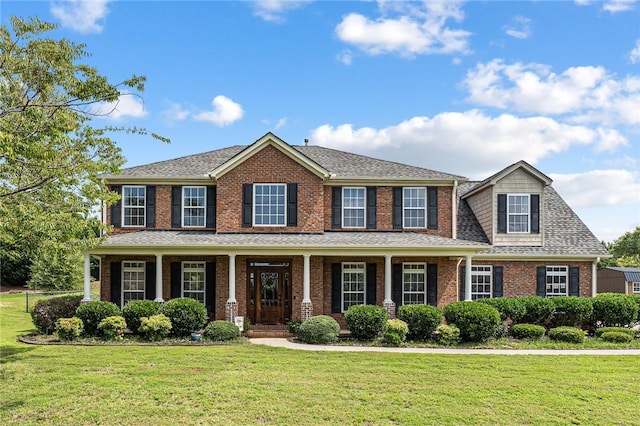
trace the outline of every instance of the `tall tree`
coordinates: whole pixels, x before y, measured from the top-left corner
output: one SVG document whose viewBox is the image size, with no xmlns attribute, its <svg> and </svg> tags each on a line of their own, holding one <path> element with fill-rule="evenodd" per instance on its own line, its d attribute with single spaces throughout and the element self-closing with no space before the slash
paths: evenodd
<svg viewBox="0 0 640 426">
<path fill-rule="evenodd" d="M 599 266 L 604 267 L 609 266 L 632 267 L 640 267 L 640 227 L 636 227 L 634 231 L 627 232 L 613 242 L 608 244 L 605 244 L 608 250 L 612 254 L 612 258 L 602 261 Z"/>
<path fill-rule="evenodd" d="M 32 18 L 27 20 L 11 17 L 11 28 L 0 26 L 0 242 L 3 265 L 21 259 L 49 259 L 39 264 L 38 277 L 46 277 L 46 266 L 57 261 L 64 265 L 74 265 L 69 260 L 78 257 L 81 250 L 94 246 L 99 241 L 92 230 L 91 210 L 103 203 L 112 203 L 117 196 L 109 192 L 98 176 L 102 173 L 117 173 L 124 161 L 121 151 L 109 136 L 115 132 L 122 132 L 149 135 L 164 141 L 169 141 L 144 129 L 95 125 L 94 117 L 111 113 L 105 106 L 116 105 L 121 96 L 138 96 L 144 89 L 145 78 L 135 75 L 119 83 L 112 83 L 94 68 L 81 62 L 89 56 L 83 44 L 77 44 L 65 39 L 57 40 L 44 36 L 58 26 Z M 51 265 L 53 276 L 60 276 L 60 267 Z"/>
</svg>

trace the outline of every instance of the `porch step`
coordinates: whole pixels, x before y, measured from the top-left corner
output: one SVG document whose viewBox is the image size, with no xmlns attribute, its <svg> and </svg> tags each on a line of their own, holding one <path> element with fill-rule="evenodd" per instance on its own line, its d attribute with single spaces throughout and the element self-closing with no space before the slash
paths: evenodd
<svg viewBox="0 0 640 426">
<path fill-rule="evenodd" d="M 290 333 L 287 325 L 279 324 L 270 325 L 260 324 L 254 324 L 249 331 L 243 333 L 244 337 L 255 338 L 283 338 L 294 337 L 294 334 Z"/>
</svg>

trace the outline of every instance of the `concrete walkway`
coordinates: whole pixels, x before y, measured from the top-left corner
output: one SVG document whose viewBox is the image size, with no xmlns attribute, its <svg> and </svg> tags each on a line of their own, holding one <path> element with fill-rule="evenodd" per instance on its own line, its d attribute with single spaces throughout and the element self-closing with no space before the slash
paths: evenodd
<svg viewBox="0 0 640 426">
<path fill-rule="evenodd" d="M 252 344 L 291 349 L 297 350 L 316 351 L 363 352 L 417 353 L 418 354 L 454 354 L 477 355 L 636 355 L 640 355 L 640 349 L 577 349 L 565 350 L 543 349 L 470 349 L 448 348 L 408 348 L 386 347 L 352 346 L 328 345 L 313 345 L 293 342 L 285 338 L 253 338 L 249 340 Z"/>
</svg>

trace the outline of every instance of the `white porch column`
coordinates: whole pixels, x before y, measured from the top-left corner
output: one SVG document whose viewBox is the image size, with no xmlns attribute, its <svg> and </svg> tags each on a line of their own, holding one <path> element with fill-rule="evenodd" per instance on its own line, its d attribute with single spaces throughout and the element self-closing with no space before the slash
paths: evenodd
<svg viewBox="0 0 640 426">
<path fill-rule="evenodd" d="M 236 273 L 235 269 L 236 265 L 236 254 L 229 254 L 229 277 L 228 275 L 229 283 L 228 282 L 229 290 L 229 295 L 228 300 L 226 304 L 226 320 L 233 322 L 235 317 L 237 314 L 236 286 Z"/>
<path fill-rule="evenodd" d="M 310 254 L 303 254 L 303 300 L 301 306 L 301 320 L 305 321 L 313 315 L 313 307 L 310 296 Z"/>
<path fill-rule="evenodd" d="M 384 297 L 383 306 L 386 310 L 388 314 L 388 317 L 392 319 L 395 318 L 395 310 L 396 304 L 392 299 L 392 255 L 385 255 L 384 280 Z"/>
<path fill-rule="evenodd" d="M 472 269 L 472 256 L 466 256 L 465 271 L 465 301 L 472 301 L 471 289 L 472 289 L 471 285 Z"/>
<path fill-rule="evenodd" d="M 91 290 L 90 286 L 91 282 L 90 267 L 90 255 L 85 253 L 84 258 L 84 272 L 83 293 L 84 293 L 83 297 L 82 302 L 87 302 L 91 301 Z"/>
<path fill-rule="evenodd" d="M 156 273 L 155 290 L 156 296 L 154 301 L 164 303 L 163 294 L 163 275 L 162 260 L 163 256 L 160 254 L 156 254 Z"/>
</svg>

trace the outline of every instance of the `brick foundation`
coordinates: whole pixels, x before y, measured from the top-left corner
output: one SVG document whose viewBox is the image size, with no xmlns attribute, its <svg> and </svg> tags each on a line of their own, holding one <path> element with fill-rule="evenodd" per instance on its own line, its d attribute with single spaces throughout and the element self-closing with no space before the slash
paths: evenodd
<svg viewBox="0 0 640 426">
<path fill-rule="evenodd" d="M 313 316 L 313 304 L 310 302 L 302 302 L 301 307 L 301 309 L 300 320 L 304 322 L 308 319 Z"/>
</svg>

